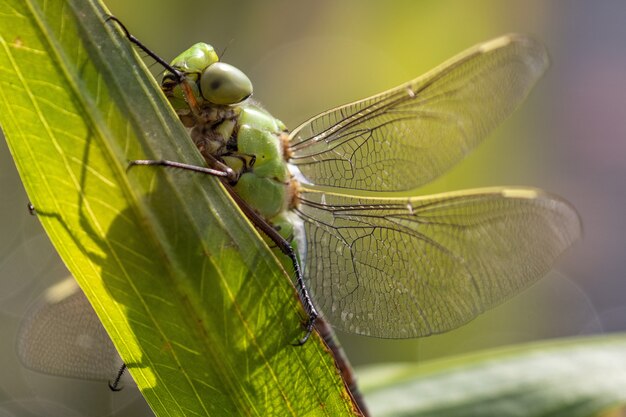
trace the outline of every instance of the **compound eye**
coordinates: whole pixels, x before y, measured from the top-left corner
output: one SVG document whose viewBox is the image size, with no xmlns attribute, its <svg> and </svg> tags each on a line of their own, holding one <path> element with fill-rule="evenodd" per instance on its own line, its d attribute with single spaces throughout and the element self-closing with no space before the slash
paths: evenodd
<svg viewBox="0 0 626 417">
<path fill-rule="evenodd" d="M 215 104 L 228 105 L 239 103 L 249 97 L 252 93 L 252 84 L 248 77 L 241 71 L 234 66 L 221 62 L 217 62 L 205 69 L 200 79 L 200 85 L 202 96 L 208 101 Z"/>
</svg>

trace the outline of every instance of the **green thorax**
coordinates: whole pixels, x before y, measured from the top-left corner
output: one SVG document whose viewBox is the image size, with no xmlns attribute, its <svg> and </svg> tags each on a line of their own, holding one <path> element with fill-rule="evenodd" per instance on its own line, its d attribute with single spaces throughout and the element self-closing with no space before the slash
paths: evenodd
<svg viewBox="0 0 626 417">
<path fill-rule="evenodd" d="M 173 75 L 168 73 L 163 77 L 162 88 L 181 120 L 189 130 L 191 137 L 209 165 L 215 168 L 215 160 L 225 164 L 235 171 L 237 177 L 230 182 L 239 196 L 261 215 L 273 224 L 282 224 L 285 212 L 291 201 L 291 178 L 283 152 L 282 142 L 286 136 L 285 125 L 247 97 L 252 94 L 252 84 L 240 70 L 220 61 L 212 46 L 198 42 L 172 61 L 171 65 L 185 75 L 185 86 Z"/>
</svg>

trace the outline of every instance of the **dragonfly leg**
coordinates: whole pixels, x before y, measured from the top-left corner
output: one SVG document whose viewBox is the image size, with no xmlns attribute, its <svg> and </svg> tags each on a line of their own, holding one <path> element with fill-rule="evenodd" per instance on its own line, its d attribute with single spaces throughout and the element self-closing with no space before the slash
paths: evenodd
<svg viewBox="0 0 626 417">
<path fill-rule="evenodd" d="M 275 243 L 281 251 L 291 260 L 294 270 L 296 281 L 296 287 L 298 291 L 299 297 L 308 316 L 305 326 L 306 333 L 301 339 L 294 343 L 295 346 L 300 346 L 306 343 L 314 329 L 314 327 L 319 315 L 315 307 L 306 285 L 304 281 L 302 271 L 295 252 L 290 243 L 270 224 L 251 207 L 234 191 L 230 185 L 224 183 L 225 188 L 251 222 Z"/>
<path fill-rule="evenodd" d="M 181 85 L 185 98 L 194 114 L 198 117 L 199 111 L 199 105 L 196 100 L 192 90 L 187 81 L 185 75 L 182 71 L 178 70 L 172 66 L 146 46 L 133 35 L 130 32 L 126 27 L 119 19 L 112 15 L 107 15 L 105 21 L 113 21 L 119 26 L 128 40 L 166 69 L 167 71 L 171 73 L 175 81 L 175 83 Z"/>
<path fill-rule="evenodd" d="M 207 153 L 207 155 L 203 154 L 203 156 L 208 165 L 217 168 L 217 169 L 230 174 L 224 178 L 229 179 L 229 183 L 234 184 L 236 183 L 240 175 L 234 171 L 234 170 L 224 163 L 216 158 L 212 155 Z"/>
<path fill-rule="evenodd" d="M 111 21 L 115 22 L 122 30 L 128 40 L 161 65 L 168 71 L 172 73 L 178 80 L 182 82 L 184 76 L 182 72 L 177 70 L 151 50 L 141 42 L 133 35 L 130 32 L 126 27 L 119 19 L 112 15 L 107 15 L 105 22 Z"/>
<path fill-rule="evenodd" d="M 210 168 L 166 160 L 135 160 L 129 162 L 129 169 L 135 166 L 158 166 L 171 167 L 219 177 L 223 179 L 222 183 L 233 199 L 251 222 L 272 240 L 285 255 L 289 257 L 293 265 L 296 281 L 296 285 L 300 299 L 308 316 L 305 326 L 305 335 L 293 345 L 299 346 L 304 344 L 309 338 L 314 329 L 315 324 L 319 315 L 314 305 L 303 278 L 303 275 L 296 255 L 290 243 L 283 237 L 279 234 L 277 230 L 262 217 L 245 201 L 235 192 L 228 182 L 235 175 L 234 171 L 222 163 L 216 160 L 218 166 L 224 169 L 223 171 Z M 206 159 L 210 164 L 213 163 L 213 159 Z"/>
<path fill-rule="evenodd" d="M 292 261 L 294 267 L 296 278 L 296 283 L 299 293 L 300 298 L 308 315 L 308 320 L 305 326 L 306 332 L 304 336 L 293 345 L 302 346 L 309 338 L 314 329 L 314 327 L 319 315 L 313 303 L 303 279 L 303 276 L 295 253 L 291 245 L 285 241 L 288 246 L 288 254 L 281 246 L 281 250 L 289 256 Z"/>
<path fill-rule="evenodd" d="M 296 254 L 291 245 L 283 236 L 279 234 L 277 229 L 272 226 L 244 201 L 230 186 L 225 184 L 226 188 L 242 210 L 253 223 L 258 228 L 268 236 L 285 255 L 289 257 L 292 262 L 296 279 L 296 284 L 299 294 L 302 303 L 308 316 L 307 322 L 305 325 L 306 332 L 304 336 L 293 345 L 300 346 L 306 343 L 314 329 L 316 321 L 319 315 L 313 303 L 303 278 L 303 276 Z M 211 155 L 206 155 L 205 158 L 210 165 L 219 167 L 225 170 L 230 170 L 229 167 Z M 255 162 L 253 158 L 251 165 Z"/>
<path fill-rule="evenodd" d="M 128 169 L 129 169 L 135 166 L 159 166 L 175 168 L 220 177 L 230 180 L 237 175 L 228 167 L 224 167 L 223 170 L 214 169 L 206 167 L 166 160 L 133 160 L 129 162 Z"/>
<path fill-rule="evenodd" d="M 120 368 L 117 374 L 115 379 L 112 383 L 109 381 L 108 385 L 111 391 L 112 391 L 116 392 L 121 391 L 122 387 L 119 386 L 120 381 L 127 368 L 126 364 L 124 362 Z"/>
</svg>

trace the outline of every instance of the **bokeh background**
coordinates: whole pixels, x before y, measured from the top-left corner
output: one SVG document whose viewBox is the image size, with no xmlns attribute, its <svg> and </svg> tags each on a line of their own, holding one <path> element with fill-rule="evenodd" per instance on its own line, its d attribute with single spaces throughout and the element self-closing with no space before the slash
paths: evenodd
<svg viewBox="0 0 626 417">
<path fill-rule="evenodd" d="M 626 330 L 626 23 L 626 2 L 618 0 L 596 2 L 527 0 L 518 2 L 486 1 L 409 1 L 365 2 L 356 0 L 303 2 L 291 1 L 136 1 L 108 0 L 107 5 L 135 35 L 168 61 L 197 40 L 211 42 L 218 51 L 225 50 L 224 60 L 244 70 L 255 84 L 255 98 L 291 128 L 320 111 L 391 88 L 420 74 L 470 46 L 508 32 L 528 33 L 546 43 L 553 65 L 522 108 L 468 158 L 447 175 L 423 190 L 428 192 L 496 185 L 533 185 L 560 194 L 576 206 L 584 222 L 584 238 L 563 257 L 554 271 L 530 290 L 455 332 L 419 340 L 384 340 L 338 334 L 354 366 L 385 362 L 419 361 L 491 347 L 537 340 Z M 101 416 L 152 415 L 133 387 L 113 396 L 103 383 L 47 376 L 23 368 L 15 355 L 16 334 L 24 315 L 46 288 L 68 276 L 35 217 L 28 215 L 27 199 L 4 141 L 0 143 L 0 416 Z"/>
</svg>

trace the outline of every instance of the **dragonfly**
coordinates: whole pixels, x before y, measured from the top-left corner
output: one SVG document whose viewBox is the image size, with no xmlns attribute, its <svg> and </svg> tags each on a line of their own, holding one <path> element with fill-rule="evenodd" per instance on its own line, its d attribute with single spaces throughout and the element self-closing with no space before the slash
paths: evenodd
<svg viewBox="0 0 626 417">
<path fill-rule="evenodd" d="M 465 157 L 521 104 L 548 66 L 547 52 L 541 43 L 523 35 L 511 34 L 474 46 L 419 77 L 374 96 L 336 107 L 311 118 L 291 131 L 252 98 L 253 84 L 243 71 L 222 61 L 213 47 L 205 43 L 195 44 L 168 64 L 133 37 L 120 22 L 128 39 L 166 68 L 161 88 L 205 160 L 207 166 L 194 166 L 167 160 L 135 160 L 133 166 L 166 166 L 217 177 L 251 222 L 291 261 L 300 298 L 309 316 L 303 344 L 321 317 L 342 331 L 380 338 L 405 338 L 422 337 L 453 330 L 532 285 L 550 270 L 558 257 L 580 236 L 581 223 L 575 208 L 563 198 L 532 187 L 494 187 L 421 195 L 418 188 L 441 176 Z"/>
<path fill-rule="evenodd" d="M 548 59 L 543 44 L 522 35 L 506 35 L 471 48 L 424 75 L 385 92 L 323 112 L 289 132 L 285 125 L 251 99 L 252 83 L 242 71 L 220 60 L 212 45 L 197 43 L 169 63 L 159 61 L 167 69 L 160 86 L 208 164 L 205 168 L 164 160 L 138 160 L 131 164 L 168 166 L 217 176 L 248 218 L 292 259 L 302 302 L 310 315 L 309 331 L 319 311 L 334 327 L 352 333 L 383 338 L 421 337 L 452 330 L 514 295 L 548 273 L 557 257 L 580 236 L 580 221 L 575 209 L 565 199 L 531 187 L 496 187 L 423 195 L 410 192 L 440 176 L 468 154 L 523 101 L 547 67 Z"/>
</svg>

